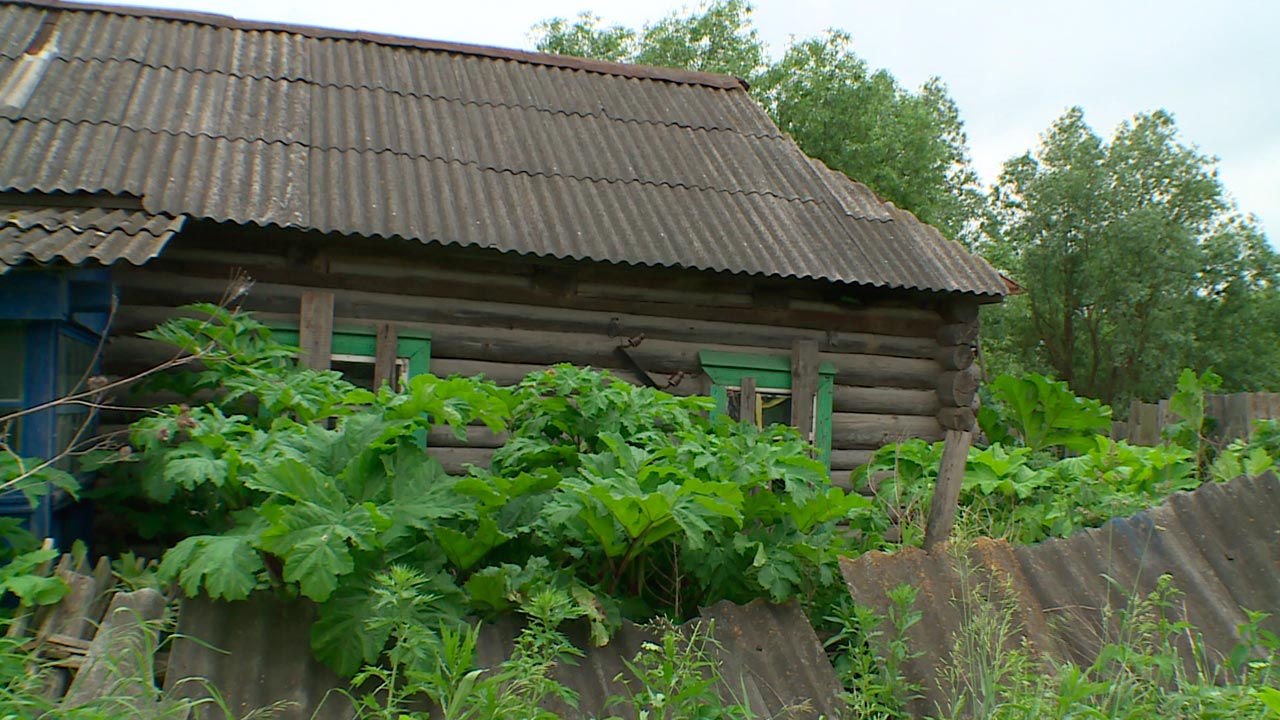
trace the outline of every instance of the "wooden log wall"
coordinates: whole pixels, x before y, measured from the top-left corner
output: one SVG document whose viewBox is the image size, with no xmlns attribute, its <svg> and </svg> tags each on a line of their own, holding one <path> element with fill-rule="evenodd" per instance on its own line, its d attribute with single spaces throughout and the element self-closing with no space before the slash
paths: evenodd
<svg viewBox="0 0 1280 720">
<path fill-rule="evenodd" d="M 162 349 L 134 335 L 172 316 L 180 304 L 218 299 L 234 269 L 242 269 L 256 280 L 244 306 L 268 318 L 297 321 L 303 294 L 312 289 L 332 290 L 334 325 L 428 331 L 432 341 L 430 368 L 434 374 L 483 375 L 501 384 L 512 384 L 534 370 L 559 362 L 607 368 L 630 383 L 644 381 L 616 349 L 621 345 L 652 382 L 677 394 L 707 393 L 710 383 L 700 368 L 699 351 L 716 350 L 790 358 L 797 341 L 816 343 L 819 361 L 835 365 L 832 474 L 840 482 L 884 443 L 917 437 L 938 441 L 948 428 L 970 429 L 976 386 L 972 349 L 977 330 L 977 304 L 923 295 L 866 294 L 853 303 L 823 297 L 823 284 L 754 279 L 685 271 L 611 268 L 596 265 L 546 262 L 480 252 L 371 239 L 345 242 L 305 235 L 205 225 L 172 241 L 161 257 L 142 267 L 116 267 L 115 276 L 122 301 L 105 361 L 108 374 L 125 375 L 161 358 Z M 438 458 L 453 471 L 469 463 L 484 464 L 503 438 L 474 427 L 461 442 L 447 431 L 429 436 Z"/>
</svg>

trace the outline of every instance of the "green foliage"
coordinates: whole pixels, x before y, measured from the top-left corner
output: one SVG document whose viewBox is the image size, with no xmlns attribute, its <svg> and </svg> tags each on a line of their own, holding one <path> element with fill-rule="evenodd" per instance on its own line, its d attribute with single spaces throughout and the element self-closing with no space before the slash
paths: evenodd
<svg viewBox="0 0 1280 720">
<path fill-rule="evenodd" d="M 1153 447 L 1134 446 L 1100 434 L 1110 428 L 1111 409 L 1096 401 L 1074 396 L 1063 383 L 1032 375 L 1022 379 L 1002 375 L 986 390 L 991 398 L 978 417 L 991 445 L 969 448 L 957 515 L 957 534 L 963 537 L 979 535 L 1005 538 L 1017 543 L 1033 543 L 1051 537 L 1066 537 L 1080 528 L 1095 527 L 1112 518 L 1127 516 L 1158 503 L 1170 493 L 1197 487 L 1201 478 L 1195 452 L 1172 443 Z M 922 528 L 941 459 L 943 444 L 912 440 L 881 448 L 853 477 L 856 484 L 868 486 L 872 477 L 885 476 L 877 485 L 876 500 L 881 512 L 871 515 L 862 528 L 868 547 L 885 546 L 883 534 L 892 519 L 898 521 L 902 543 L 916 545 L 922 540 Z M 1179 402 L 1194 403 L 1188 395 Z"/>
<path fill-rule="evenodd" d="M 1111 427 L 1111 409 L 1098 401 L 1076 396 L 1064 382 L 1055 382 L 1037 373 L 1019 378 L 1007 375 L 998 376 L 988 385 L 995 405 L 982 407 L 979 416 L 982 429 L 993 442 L 1012 439 L 1033 453 L 1058 448 L 1076 451 L 1089 448 L 1097 434 L 1109 432 Z"/>
<path fill-rule="evenodd" d="M 585 12 L 574 23 L 559 17 L 539 23 L 534 29 L 540 51 L 615 61 L 730 74 L 745 79 L 779 127 L 791 135 L 806 153 L 874 189 L 879 195 L 940 228 L 949 237 L 968 236 L 983 213 L 983 200 L 970 160 L 959 110 L 942 82 L 934 77 L 916 91 L 904 89 L 887 70 L 872 71 L 852 50 L 849 34 L 835 30 L 816 38 L 795 40 L 778 61 L 771 63 L 753 24 L 750 5 L 740 0 L 713 0 L 692 11 L 677 12 L 639 30 L 617 26 L 603 27 L 599 17 Z"/>
<path fill-rule="evenodd" d="M 63 580 L 44 571 L 59 554 L 55 548 L 41 548 L 39 539 L 24 528 L 19 517 L 0 517 L 0 599 L 11 595 L 16 597 L 21 607 L 54 604 L 63 598 L 70 589 Z M 0 441 L 0 493 L 21 492 L 31 507 L 35 508 L 42 499 L 57 491 L 62 491 L 76 498 L 81 487 L 72 475 L 43 461 L 19 457 Z"/>
<path fill-rule="evenodd" d="M 462 720 L 512 717 L 553 720 L 556 716 L 542 705 L 550 698 L 572 707 L 577 704 L 574 694 L 550 675 L 557 665 L 580 654 L 557 628 L 566 620 L 582 615 L 578 605 L 563 591 L 546 587 L 531 595 L 520 607 L 529 622 L 516 638 L 511 656 L 491 671 L 475 667 L 479 629 L 462 624 L 438 603 L 440 597 L 431 592 L 432 579 L 404 566 L 395 566 L 373 577 L 374 600 L 364 631 L 391 641 L 385 664 L 366 665 L 353 679 L 353 686 L 367 688 L 355 699 L 360 720 L 412 720 L 439 717 L 445 720 Z M 436 715 L 419 708 L 425 698 L 440 710 Z"/>
<path fill-rule="evenodd" d="M 836 629 L 825 645 L 845 691 L 844 699 L 854 717 L 882 720 L 910 717 L 905 705 L 919 695 L 921 688 L 904 676 L 903 665 L 920 654 L 909 648 L 906 635 L 908 630 L 921 621 L 923 614 L 913 608 L 918 590 L 908 585 L 902 585 L 886 593 L 889 601 L 887 616 L 843 598 L 824 620 Z"/>
<path fill-rule="evenodd" d="M 1270 470 L 1274 470 L 1280 460 L 1280 420 L 1263 420 L 1255 422 L 1254 431 L 1248 440 L 1240 440 L 1234 441 L 1220 451 L 1214 459 L 1209 469 L 1209 474 L 1212 479 L 1224 482 L 1243 475 L 1256 476 Z"/>
<path fill-rule="evenodd" d="M 1217 391 L 1221 386 L 1222 378 L 1209 370 L 1200 375 L 1189 369 L 1184 369 L 1179 375 L 1176 391 L 1169 399 L 1169 410 L 1180 419 L 1162 430 L 1166 440 L 1192 450 L 1199 466 L 1207 465 L 1212 446 L 1207 437 L 1213 430 L 1214 420 L 1206 414 L 1205 407 L 1206 394 Z"/>
<path fill-rule="evenodd" d="M 624 661 L 627 670 L 613 679 L 626 687 L 627 695 L 610 697 L 606 708 L 625 707 L 630 710 L 629 716 L 659 720 L 723 720 L 754 717 L 746 702 L 724 703 L 716 687 L 725 683 L 715 656 L 714 624 L 696 624 L 685 630 L 660 621 L 653 626 L 658 636 L 655 642 L 645 642 L 633 658 Z M 616 715 L 607 720 L 620 720 Z"/>
<path fill-rule="evenodd" d="M 74 497 L 78 497 L 80 485 L 71 474 L 42 460 L 21 457 L 12 451 L 0 440 L 0 493 L 21 492 L 33 509 L 41 499 L 58 489 Z"/>
<path fill-rule="evenodd" d="M 522 607 L 549 587 L 567 598 L 601 644 L 622 616 L 643 620 L 661 612 L 683 618 L 718 600 L 825 598 L 842 590 L 836 559 L 847 542 L 835 527 L 840 520 L 868 509 L 869 501 L 831 486 L 823 467 L 794 430 L 777 426 L 761 431 L 708 415 L 709 398 L 681 398 L 624 383 L 600 372 L 561 366 L 532 375 L 512 391 L 478 379 L 415 376 L 402 392 L 360 390 L 332 373 L 299 368 L 253 318 L 202 305 L 209 317 L 173 320 L 149 335 L 183 347 L 198 347 L 198 364 L 187 377 L 167 378 L 167 384 L 201 390 L 212 398 L 201 406 L 173 405 L 131 427 L 132 450 L 103 460 L 122 469 L 148 501 L 153 523 L 180 531 L 157 571 L 188 593 L 235 601 L 265 588 L 320 603 L 311 641 L 317 657 L 345 675 L 375 662 L 405 632 L 397 623 L 368 624 L 389 606 L 378 580 L 388 567 L 403 566 L 415 574 L 393 579 L 430 595 L 433 612 L 456 619 L 473 612 L 485 617 Z M 480 421 L 512 438 L 493 458 L 491 469 L 452 477 L 426 452 L 427 430 L 441 424 L 459 432 Z"/>
<path fill-rule="evenodd" d="M 1280 384 L 1280 285 L 1280 258 L 1252 222 L 1236 217 L 1215 170 L 1215 161 L 1181 139 L 1172 115 L 1163 111 L 1139 115 L 1119 126 L 1108 141 L 1086 124 L 1083 111 L 1074 107 L 1053 124 L 1036 150 L 1008 161 L 993 192 L 995 218 L 980 249 L 1026 288 L 1027 293 L 996 312 L 987 330 L 999 333 L 991 345 L 1017 356 L 997 363 L 1051 371 L 1078 393 L 1111 404 L 1160 399 L 1182 367 L 1215 367 L 1229 390 L 1256 390 Z"/>
<path fill-rule="evenodd" d="M 1089 664 L 1055 663 L 1036 656 L 1016 641 L 1022 630 L 1014 620 L 1011 605 L 978 581 L 963 603 L 962 623 L 943 675 L 951 702 L 942 715 L 1002 720 L 1061 719 L 1084 717 L 1129 718 L 1171 717 L 1202 718 L 1270 718 L 1275 712 L 1271 704 L 1280 681 L 1280 641 L 1258 625 L 1266 614 L 1249 612 L 1249 620 L 1238 629 L 1242 640 L 1221 664 L 1210 660 L 1194 627 L 1175 617 L 1179 594 L 1166 574 L 1148 596 L 1131 598 L 1119 611 L 1103 607 L 1101 621 L 1105 633 L 1095 659 Z"/>
<path fill-rule="evenodd" d="M 69 591 L 67 584 L 60 578 L 48 575 L 40 570 L 58 557 L 59 553 L 55 548 L 42 548 L 12 553 L 0 567 L 0 597 L 10 594 L 16 597 L 22 607 L 33 607 L 39 605 L 52 605 L 61 600 Z"/>
</svg>

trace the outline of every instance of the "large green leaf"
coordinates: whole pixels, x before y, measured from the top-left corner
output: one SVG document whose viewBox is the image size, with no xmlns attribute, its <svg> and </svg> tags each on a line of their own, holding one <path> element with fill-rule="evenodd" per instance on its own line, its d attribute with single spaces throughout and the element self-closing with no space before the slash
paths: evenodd
<svg viewBox="0 0 1280 720">
<path fill-rule="evenodd" d="M 211 597 L 231 601 L 245 599 L 258 585 L 258 573 L 264 569 L 262 557 L 252 546 L 248 537 L 241 535 L 214 536 L 204 535 L 186 538 L 165 553 L 159 570 L 161 577 L 171 580 L 176 579 L 188 597 L 195 597 L 202 589 Z"/>
<path fill-rule="evenodd" d="M 281 558 L 284 565 L 284 580 L 297 583 L 303 595 L 317 601 L 324 601 L 336 588 L 340 577 L 354 571 L 355 563 L 351 548 L 372 549 L 378 544 L 377 536 L 391 524 L 371 504 L 365 503 L 340 512 L 330 508 L 308 504 L 290 505 L 265 505 L 261 513 L 271 524 L 260 536 L 261 548 Z"/>
<path fill-rule="evenodd" d="M 371 627 L 367 620 L 375 614 L 376 597 L 369 586 L 368 576 L 359 576 L 349 583 L 344 583 L 318 608 L 318 615 L 310 630 L 310 644 L 315 657 L 343 677 L 351 677 L 364 665 L 376 662 L 386 645 L 390 634 L 390 626 L 378 625 Z"/>
<path fill-rule="evenodd" d="M 493 549 L 514 537 L 500 530 L 490 517 L 480 517 L 473 531 L 466 533 L 446 527 L 438 527 L 435 532 L 435 538 L 452 563 L 458 568 L 464 570 L 468 570 Z"/>
<path fill-rule="evenodd" d="M 340 510 L 345 509 L 349 503 L 336 487 L 329 477 L 321 476 L 314 467 L 300 460 L 292 458 L 285 458 L 264 468 L 258 473 L 246 479 L 245 485 L 253 489 L 279 495 L 300 503 L 304 502 Z"/>
</svg>

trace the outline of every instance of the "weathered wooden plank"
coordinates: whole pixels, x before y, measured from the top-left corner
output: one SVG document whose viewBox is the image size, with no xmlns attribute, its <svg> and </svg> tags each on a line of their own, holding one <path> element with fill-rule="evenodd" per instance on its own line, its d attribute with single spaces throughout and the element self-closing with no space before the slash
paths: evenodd
<svg viewBox="0 0 1280 720">
<path fill-rule="evenodd" d="M 967 407 L 971 406 L 980 383 L 979 376 L 974 366 L 964 370 L 948 371 L 937 377 L 936 388 L 942 407 Z"/>
<path fill-rule="evenodd" d="M 977 325 L 979 317 L 979 303 L 970 296 L 952 296 L 951 300 L 942 305 L 940 313 L 945 321 Z"/>
<path fill-rule="evenodd" d="M 443 355 L 466 358 L 514 361 L 546 340 L 551 347 L 565 347 L 573 333 L 586 333 L 617 342 L 639 336 L 655 339 L 789 349 L 794 339 L 816 339 L 822 351 L 933 359 L 937 346 L 932 338 L 806 328 L 755 323 L 728 323 L 718 319 L 700 320 L 605 312 L 593 309 L 547 308 L 517 304 L 337 291 L 335 311 L 343 320 L 394 321 L 404 326 L 433 331 L 433 345 Z M 208 298 L 208 293 L 221 292 L 221 284 L 198 278 L 186 281 L 171 274 L 160 278 L 127 274 L 120 279 L 123 304 L 116 320 L 117 334 L 127 334 L 150 328 L 172 315 L 171 306 Z M 303 288 L 258 282 L 246 305 L 251 309 L 296 317 L 298 299 Z M 537 337 L 534 331 L 567 332 L 568 337 Z M 504 333 L 494 333 L 489 328 L 501 328 Z"/>
<path fill-rule="evenodd" d="M 467 465 L 475 465 L 482 468 L 488 468 L 494 450 L 490 448 L 433 447 L 429 449 L 429 455 L 437 459 L 448 473 L 456 475 L 464 475 L 468 473 Z"/>
<path fill-rule="evenodd" d="M 328 291 L 306 290 L 300 298 L 299 329 L 300 362 L 307 367 L 318 370 L 328 370 L 331 366 L 331 352 L 334 317 L 334 294 Z"/>
<path fill-rule="evenodd" d="M 935 356 L 944 370 L 962 370 L 971 366 L 975 359 L 975 352 L 973 346 L 969 345 L 940 346 Z"/>
<path fill-rule="evenodd" d="M 838 384 L 833 387 L 833 410 L 839 412 L 878 413 L 896 415 L 935 415 L 941 406 L 936 389 L 916 389 L 848 386 Z"/>
<path fill-rule="evenodd" d="M 838 449 L 875 449 L 887 444 L 914 438 L 936 441 L 942 438 L 943 431 L 935 416 L 886 415 L 854 413 L 834 413 L 832 420 L 832 447 Z"/>
<path fill-rule="evenodd" d="M 745 376 L 740 379 L 740 395 L 739 418 L 743 423 L 754 424 L 758 408 L 759 399 L 757 393 L 757 387 L 756 378 L 752 376 Z"/>
<path fill-rule="evenodd" d="M 967 455 L 972 439 L 972 434 L 968 432 L 951 430 L 946 433 L 944 452 L 940 463 L 938 479 L 932 497 L 923 547 L 926 552 L 943 543 L 949 538 L 954 521 L 958 499 L 963 481 Z"/>
<path fill-rule="evenodd" d="M 164 614 L 165 596 L 153 589 L 147 588 L 133 592 L 116 594 L 87 652 L 83 665 L 72 682 L 63 702 L 64 707 L 75 707 L 109 693 L 113 698 L 127 698 L 134 703 L 152 703 L 156 695 L 154 684 L 154 661 L 156 630 L 147 627 L 147 623 L 157 620 Z M 141 718 L 148 715 L 144 708 L 138 707 Z"/>
<path fill-rule="evenodd" d="M 481 375 L 501 386 L 509 386 L 517 384 L 532 372 L 545 370 L 547 366 L 521 363 L 493 362 L 462 360 L 450 358 L 432 358 L 431 365 L 432 374 L 442 377 L 453 375 L 470 377 Z"/>
<path fill-rule="evenodd" d="M 867 464 L 873 456 L 875 451 L 870 449 L 846 449 L 836 450 L 832 449 L 831 454 L 831 471 L 833 475 L 838 472 L 847 473 L 860 466 Z"/>
<path fill-rule="evenodd" d="M 976 342 L 979 334 L 979 327 L 977 323 L 949 323 L 941 326 L 936 335 L 937 343 L 942 346 L 971 345 Z"/>
<path fill-rule="evenodd" d="M 340 293 L 362 293 L 387 298 L 411 299 L 429 297 L 434 301 L 450 299 L 467 303 L 496 302 L 548 309 L 587 309 L 614 314 L 625 314 L 856 332 L 915 337 L 934 337 L 941 323 L 936 313 L 928 310 L 870 306 L 857 308 L 830 306 L 826 310 L 793 307 L 783 310 L 725 307 L 615 299 L 564 297 L 549 293 L 498 287 L 481 283 L 424 283 L 414 280 L 337 275 L 296 268 L 287 269 L 246 267 L 256 281 L 254 294 L 293 292 L 298 293 L 307 287 L 324 287 Z M 190 293 L 200 279 L 218 290 L 206 289 L 202 295 L 205 299 L 220 295 L 229 267 L 215 264 L 171 262 L 161 258 L 148 265 L 147 273 L 169 276 L 160 285 L 168 291 L 185 288 Z M 142 274 L 128 276 L 130 284 L 146 283 L 157 284 L 155 279 L 134 280 Z M 339 314 L 347 316 L 339 303 Z M 363 298 L 351 297 L 351 301 L 360 302 Z M 397 319 L 397 315 L 381 319 Z M 122 278 L 130 274 L 122 271 Z"/>
<path fill-rule="evenodd" d="M 484 426 L 469 426 L 465 428 L 465 439 L 459 439 L 454 433 L 452 429 L 446 426 L 435 426 L 428 432 L 428 446 L 432 448 L 498 448 L 505 444 L 508 437 L 507 432 L 495 432 Z"/>
<path fill-rule="evenodd" d="M 816 341 L 808 340 L 797 340 L 792 344 L 791 361 L 791 377 L 792 387 L 791 422 L 810 443 L 814 441 L 814 402 L 818 386 L 818 373 L 819 353 Z"/>
<path fill-rule="evenodd" d="M 940 426 L 949 430 L 973 431 L 976 426 L 976 413 L 972 407 L 964 407 L 962 408 L 941 408 L 936 416 Z"/>
<path fill-rule="evenodd" d="M 381 388 L 384 383 L 389 383 L 393 389 L 398 388 L 399 380 L 396 370 L 396 363 L 398 352 L 398 333 L 395 325 L 391 323 L 379 323 L 376 330 L 375 343 L 374 388 Z"/>
</svg>

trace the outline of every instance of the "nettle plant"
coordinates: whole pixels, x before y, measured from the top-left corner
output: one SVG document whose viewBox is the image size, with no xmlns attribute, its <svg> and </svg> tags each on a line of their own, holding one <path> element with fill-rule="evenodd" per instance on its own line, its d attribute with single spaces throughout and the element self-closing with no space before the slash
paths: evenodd
<svg viewBox="0 0 1280 720">
<path fill-rule="evenodd" d="M 622 617 L 644 620 L 659 614 L 683 618 L 718 600 L 825 598 L 841 591 L 836 555 L 845 545 L 835 523 L 867 510 L 868 500 L 833 487 L 810 448 L 789 428 L 752 429 L 710 414 L 707 398 L 681 398 L 624 383 L 600 371 L 561 366 L 534 374 L 510 390 L 477 378 L 414 376 L 402 392 L 356 388 L 336 374 L 297 367 L 293 349 L 276 344 L 266 327 L 244 314 L 206 305 L 192 307 L 206 319 L 174 319 L 147 335 L 195 353 L 198 368 L 165 381 L 206 401 L 168 406 L 132 425 L 131 450 L 111 456 L 150 500 L 141 523 L 182 529 L 160 566 L 161 576 L 175 580 L 187 594 L 234 601 L 263 589 L 315 601 L 320 612 L 311 637 L 315 655 L 345 675 L 380 659 L 391 637 L 391 623 L 381 622 L 375 577 L 393 565 L 413 569 L 431 600 L 416 615 L 432 631 L 475 615 L 486 617 L 517 610 L 548 587 L 568 595 L 602 644 Z M 427 431 L 442 424 L 460 434 L 478 422 L 510 435 L 487 469 L 473 467 L 467 476 L 451 476 L 428 454 Z"/>
</svg>

